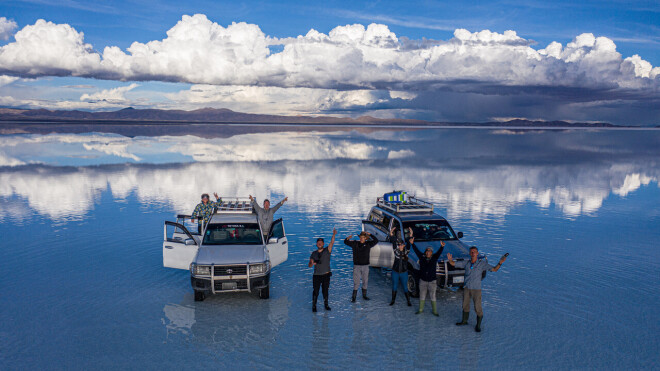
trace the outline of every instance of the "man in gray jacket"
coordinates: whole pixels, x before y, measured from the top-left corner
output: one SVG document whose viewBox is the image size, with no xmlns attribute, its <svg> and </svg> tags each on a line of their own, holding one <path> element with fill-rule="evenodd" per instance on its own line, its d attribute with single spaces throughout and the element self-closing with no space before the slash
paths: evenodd
<svg viewBox="0 0 660 371">
<path fill-rule="evenodd" d="M 289 199 L 286 197 L 272 208 L 270 206 L 270 201 L 266 198 L 263 203 L 263 208 L 259 206 L 254 198 L 250 195 L 249 197 L 252 205 L 257 215 L 258 220 L 262 228 L 262 232 L 264 240 L 267 244 L 267 240 L 273 220 L 274 213 Z"/>
</svg>

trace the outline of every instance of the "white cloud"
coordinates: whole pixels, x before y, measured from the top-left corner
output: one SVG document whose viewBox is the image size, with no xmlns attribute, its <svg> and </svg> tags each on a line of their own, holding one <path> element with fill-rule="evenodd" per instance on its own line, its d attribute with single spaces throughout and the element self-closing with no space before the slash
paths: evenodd
<svg viewBox="0 0 660 371">
<path fill-rule="evenodd" d="M 113 104 L 125 104 L 129 102 L 125 97 L 125 93 L 139 86 L 139 85 L 134 83 L 129 85 L 110 89 L 103 90 L 95 93 L 90 94 L 84 93 L 80 98 L 81 101 L 103 102 L 107 102 Z"/>
<path fill-rule="evenodd" d="M 114 46 L 106 47 L 101 54 L 84 42 L 82 33 L 65 24 L 60 25 L 42 20 L 15 33 L 16 41 L 3 47 L 0 52 L 0 66 L 3 72 L 22 76 L 69 75 L 111 79 L 172 81 L 218 85 L 246 85 L 290 87 L 373 89 L 380 87 L 391 89 L 425 83 L 447 83 L 468 79 L 507 86 L 528 85 L 598 87 L 609 85 L 631 88 L 646 88 L 652 75 L 657 77 L 657 70 L 648 66 L 639 58 L 622 59 L 611 39 L 586 33 L 579 36 L 564 47 L 552 42 L 546 49 L 536 50 L 530 46 L 531 41 L 522 38 L 513 31 L 506 31 L 502 34 L 485 30 L 473 33 L 463 29 L 457 29 L 452 40 L 412 49 L 403 48 L 397 36 L 382 24 L 338 26 L 326 34 L 311 29 L 306 35 L 293 38 L 277 39 L 266 36 L 256 24 L 234 23 L 225 27 L 211 21 L 204 15 L 186 16 L 167 32 L 167 38 L 143 43 L 135 42 L 124 51 Z M 282 52 L 271 53 L 268 46 L 284 44 Z M 636 68 L 625 68 L 629 64 Z"/>
<path fill-rule="evenodd" d="M 16 22 L 5 17 L 0 17 L 0 39 L 3 40 L 7 40 L 13 35 L 14 31 L 18 26 Z"/>
</svg>

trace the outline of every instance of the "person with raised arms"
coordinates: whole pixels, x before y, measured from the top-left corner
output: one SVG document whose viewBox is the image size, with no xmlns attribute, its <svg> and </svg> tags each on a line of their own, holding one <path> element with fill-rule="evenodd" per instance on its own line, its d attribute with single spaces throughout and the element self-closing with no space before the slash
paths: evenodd
<svg viewBox="0 0 660 371">
<path fill-rule="evenodd" d="M 392 268 L 392 298 L 389 305 L 391 306 L 395 304 L 399 282 L 403 288 L 404 293 L 408 306 L 412 306 L 407 286 L 408 276 L 408 255 L 410 251 L 410 244 L 406 244 L 401 238 L 397 238 L 395 233 L 396 227 L 391 228 L 389 238 L 393 245 L 394 261 Z"/>
<path fill-rule="evenodd" d="M 371 300 L 367 295 L 369 273 L 370 255 L 370 251 L 378 242 L 377 238 L 373 236 L 368 232 L 363 231 L 359 235 L 359 240 L 357 241 L 351 240 L 354 235 L 349 235 L 344 241 L 344 243 L 352 248 L 353 256 L 353 284 L 354 282 L 351 302 L 356 302 L 357 292 L 360 286 L 360 282 L 362 282 L 362 296 L 364 300 Z"/>
<path fill-rule="evenodd" d="M 272 208 L 270 206 L 270 202 L 267 198 L 263 202 L 263 207 L 260 207 L 254 198 L 250 194 L 249 198 L 253 207 L 257 215 L 257 217 L 262 229 L 262 232 L 265 243 L 267 243 L 267 240 L 270 229 L 274 219 L 274 214 L 284 203 L 284 202 L 288 201 L 288 197 L 286 197 L 278 203 Z"/>
<path fill-rule="evenodd" d="M 327 247 L 324 247 L 324 238 L 318 238 L 316 242 L 316 250 L 311 253 L 309 264 L 309 268 L 314 267 L 313 282 L 313 300 L 312 311 L 317 313 L 317 301 L 319 293 L 321 287 L 324 300 L 324 304 L 325 310 L 330 311 L 331 309 L 328 302 L 329 296 L 329 287 L 331 274 L 330 263 L 331 255 L 337 232 L 337 230 L 333 229 L 332 237 Z"/>
<path fill-rule="evenodd" d="M 207 224 L 212 213 L 214 209 L 218 204 L 222 202 L 217 193 L 213 193 L 216 199 L 216 202 L 210 201 L 208 194 L 205 193 L 201 195 L 201 201 L 195 208 L 191 216 L 191 222 L 193 222 L 194 224 L 195 218 L 198 222 L 198 232 L 201 236 L 203 225 Z"/>
<path fill-rule="evenodd" d="M 422 313 L 424 308 L 426 295 L 429 294 L 431 301 L 433 315 L 438 316 L 436 301 L 437 279 L 436 275 L 437 267 L 437 262 L 443 251 L 445 245 L 444 241 L 440 243 L 440 248 L 434 253 L 432 247 L 427 247 L 424 253 L 421 252 L 414 243 L 414 240 L 412 228 L 409 228 L 409 242 L 413 250 L 419 259 L 419 274 L 420 278 L 419 283 L 419 297 L 420 299 L 419 308 L 416 314 Z"/>
<path fill-rule="evenodd" d="M 454 261 L 451 254 L 447 254 L 448 263 L 454 267 L 465 269 L 465 280 L 463 296 L 462 312 L 462 320 L 455 325 L 459 326 L 467 324 L 470 310 L 470 299 L 474 302 L 475 311 L 477 315 L 477 322 L 475 328 L 475 332 L 480 332 L 483 317 L 481 287 L 482 275 L 484 271 L 489 271 L 494 272 L 498 271 L 507 257 L 508 253 L 504 255 L 496 266 L 492 266 L 484 259 L 478 260 L 478 250 L 476 246 L 472 246 L 469 251 L 470 259 L 461 261 Z"/>
</svg>

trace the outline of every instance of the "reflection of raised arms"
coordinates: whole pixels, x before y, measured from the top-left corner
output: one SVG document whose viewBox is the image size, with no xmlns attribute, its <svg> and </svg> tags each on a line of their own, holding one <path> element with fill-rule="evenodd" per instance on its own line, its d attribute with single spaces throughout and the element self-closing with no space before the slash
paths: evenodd
<svg viewBox="0 0 660 371">
<path fill-rule="evenodd" d="M 332 253 L 333 246 L 335 241 L 335 239 L 337 232 L 336 228 L 333 228 L 333 234 L 330 242 L 327 248 L 329 253 Z"/>
</svg>

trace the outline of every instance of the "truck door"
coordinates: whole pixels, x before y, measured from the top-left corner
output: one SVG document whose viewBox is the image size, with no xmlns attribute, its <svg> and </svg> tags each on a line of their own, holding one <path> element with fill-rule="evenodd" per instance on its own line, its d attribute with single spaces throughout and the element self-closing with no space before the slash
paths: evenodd
<svg viewBox="0 0 660 371">
<path fill-rule="evenodd" d="M 188 270 L 198 251 L 198 243 L 190 232 L 182 224 L 168 221 L 166 221 L 164 227 L 163 258 L 163 265 L 164 267 Z M 173 231 L 168 236 L 168 225 Z"/>
<path fill-rule="evenodd" d="M 282 219 L 275 220 L 271 227 L 267 247 L 269 254 L 272 267 L 279 265 L 288 259 L 288 243 Z"/>
</svg>

